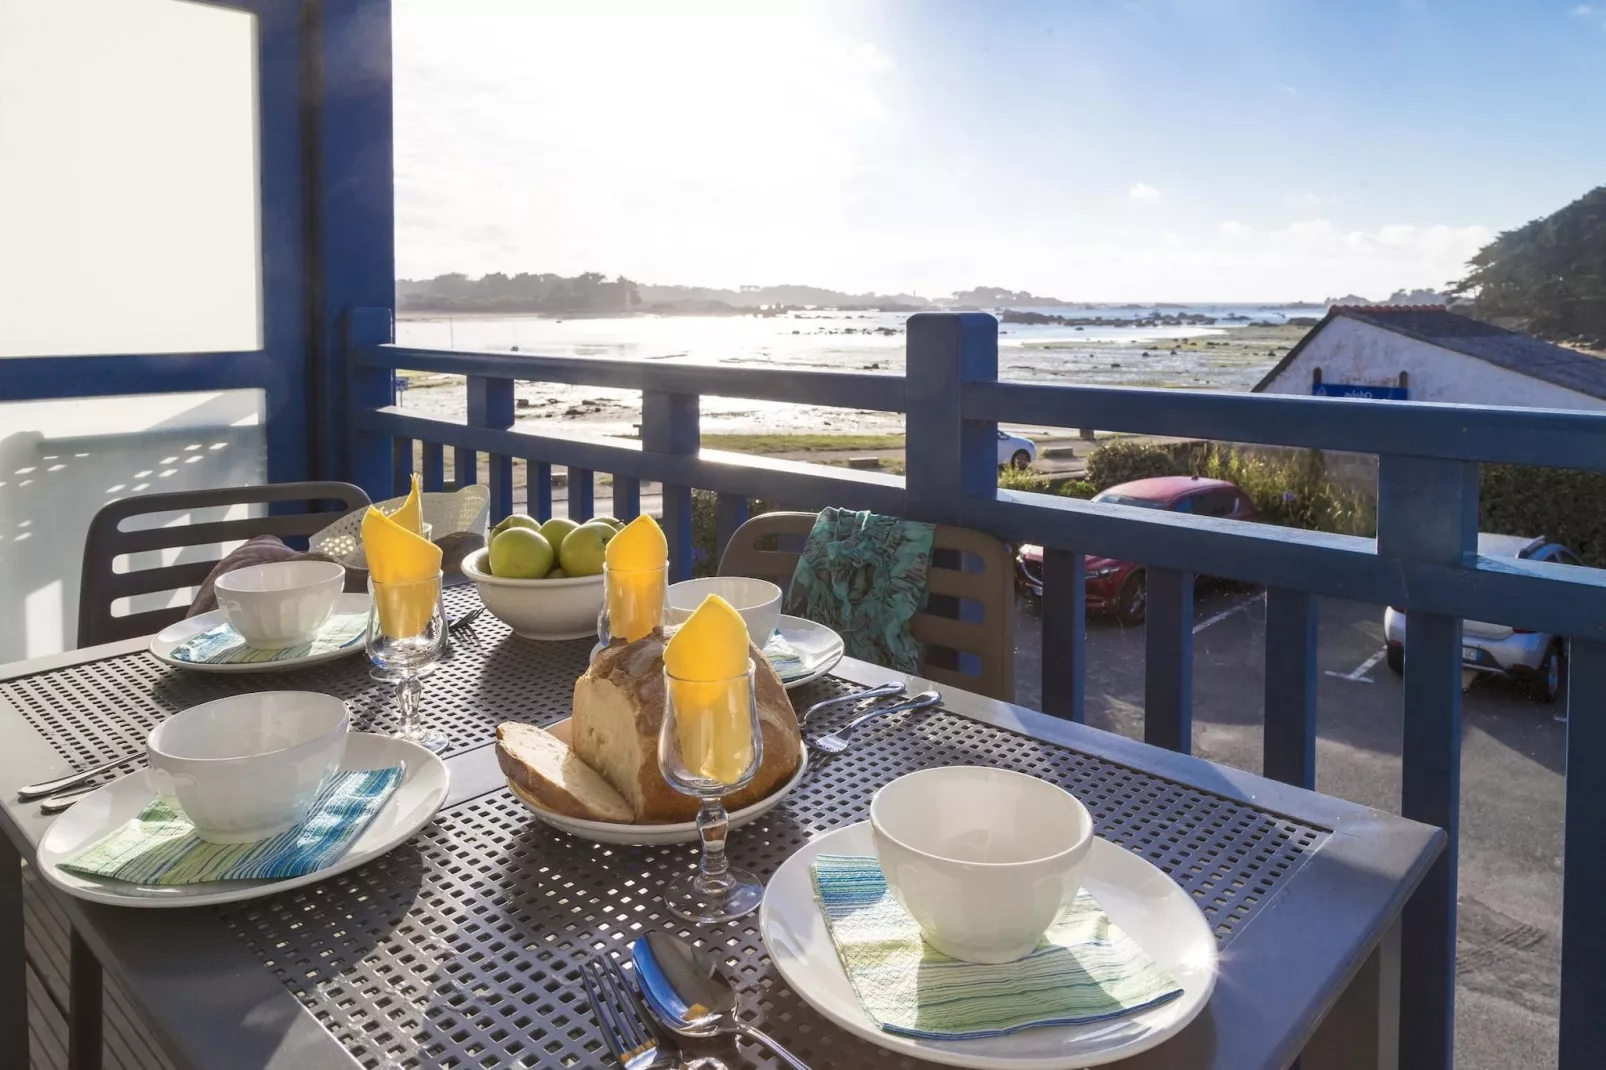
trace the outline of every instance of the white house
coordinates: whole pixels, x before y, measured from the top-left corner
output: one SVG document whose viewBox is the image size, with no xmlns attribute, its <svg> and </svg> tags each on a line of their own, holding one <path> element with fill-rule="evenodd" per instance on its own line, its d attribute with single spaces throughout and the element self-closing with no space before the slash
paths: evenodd
<svg viewBox="0 0 1606 1070">
<path fill-rule="evenodd" d="M 1335 306 L 1253 389 L 1258 392 L 1382 398 L 1546 408 L 1606 410 L 1606 360 L 1466 317 L 1437 306 Z"/>
</svg>

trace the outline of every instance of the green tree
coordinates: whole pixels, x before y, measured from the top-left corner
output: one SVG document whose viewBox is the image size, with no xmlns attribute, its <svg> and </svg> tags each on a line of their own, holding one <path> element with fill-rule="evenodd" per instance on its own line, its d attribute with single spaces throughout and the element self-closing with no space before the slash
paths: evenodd
<svg viewBox="0 0 1606 1070">
<path fill-rule="evenodd" d="M 1469 260 L 1469 275 L 1449 287 L 1450 294 L 1468 299 L 1479 319 L 1514 319 L 1532 333 L 1549 338 L 1606 344 L 1606 185 L 1593 190 L 1553 214 L 1501 234 Z"/>
</svg>

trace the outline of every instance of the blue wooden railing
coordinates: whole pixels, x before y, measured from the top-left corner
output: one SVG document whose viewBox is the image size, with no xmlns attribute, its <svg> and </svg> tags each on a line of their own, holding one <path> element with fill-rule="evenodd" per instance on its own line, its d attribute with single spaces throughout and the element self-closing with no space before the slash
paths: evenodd
<svg viewBox="0 0 1606 1070">
<path fill-rule="evenodd" d="M 1451 845 L 1406 908 L 1402 937 L 1401 1066 L 1449 1068 L 1452 1060 L 1461 705 L 1461 621 L 1467 617 L 1571 636 L 1560 1050 L 1562 1068 L 1606 1066 L 1606 928 L 1597 903 L 1606 878 L 1606 571 L 1477 556 L 1477 475 L 1480 462 L 1606 470 L 1606 415 L 1412 403 L 1011 383 L 997 381 L 997 323 L 985 314 L 918 314 L 908 320 L 905 376 L 426 350 L 392 345 L 390 311 L 362 308 L 348 318 L 353 478 L 376 498 L 393 493 L 411 470 L 417 441 L 427 488 L 443 484 L 443 446 L 454 447 L 457 482 L 475 482 L 482 453 L 495 515 L 511 511 L 514 462 L 526 462 L 531 509 L 550 510 L 552 465 L 568 466 L 572 513 L 590 515 L 594 472 L 613 473 L 616 515 L 639 513 L 641 481 L 660 481 L 674 572 L 687 575 L 691 556 L 691 487 L 717 491 L 721 545 L 757 496 L 808 509 L 837 504 L 966 527 L 1045 546 L 1042 703 L 1045 711 L 1081 721 L 1085 675 L 1083 554 L 1142 561 L 1148 567 L 1145 732 L 1147 741 L 1183 752 L 1190 748 L 1194 576 L 1210 574 L 1267 587 L 1264 767 L 1268 775 L 1310 788 L 1315 784 L 1316 595 L 1403 607 L 1408 613 L 1411 650 L 1405 673 L 1402 813 L 1448 830 Z M 1374 540 L 1000 490 L 996 485 L 995 423 L 1012 422 L 1378 453 L 1378 538 Z M 906 413 L 907 478 L 699 449 L 699 397 L 706 395 Z M 571 431 L 513 430 L 515 380 L 633 389 L 644 393 L 640 442 L 585 437 Z M 422 416 L 392 405 L 392 375 L 401 368 L 467 376 L 467 417 Z"/>
</svg>

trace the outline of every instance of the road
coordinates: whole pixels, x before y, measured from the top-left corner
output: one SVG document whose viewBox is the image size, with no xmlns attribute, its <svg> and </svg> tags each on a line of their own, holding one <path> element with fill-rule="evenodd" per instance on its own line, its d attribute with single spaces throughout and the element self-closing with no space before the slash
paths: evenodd
<svg viewBox="0 0 1606 1070">
<path fill-rule="evenodd" d="M 1555 1065 L 1559 970 L 1565 725 L 1552 717 L 1560 708 L 1538 704 L 1509 682 L 1482 678 L 1471 684 L 1464 701 L 1456 1065 L 1461 1070 L 1504 1070 Z M 1317 790 L 1387 811 L 1399 812 L 1403 685 L 1382 662 L 1382 607 L 1325 598 L 1319 602 Z M 1264 598 L 1258 591 L 1237 587 L 1202 589 L 1196 607 L 1194 687 L 1194 754 L 1256 773 L 1261 765 L 1265 631 Z M 1095 617 L 1088 619 L 1086 705 L 1089 724 L 1136 738 L 1142 737 L 1144 631 Z M 1022 598 L 1017 615 L 1017 702 L 1038 707 L 1042 631 L 1036 603 Z"/>
</svg>

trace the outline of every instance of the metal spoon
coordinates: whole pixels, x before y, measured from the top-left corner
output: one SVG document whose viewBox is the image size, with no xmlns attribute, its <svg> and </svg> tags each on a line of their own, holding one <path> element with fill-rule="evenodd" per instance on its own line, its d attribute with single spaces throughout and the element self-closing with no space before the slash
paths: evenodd
<svg viewBox="0 0 1606 1070">
<path fill-rule="evenodd" d="M 715 965 L 701 958 L 692 946 L 673 934 L 653 931 L 637 939 L 631 947 L 636 977 L 649 1009 L 665 1027 L 683 1036 L 741 1035 L 768 1048 L 794 1070 L 810 1070 L 807 1065 L 761 1031 L 735 1018 L 736 996 L 734 987 L 719 972 Z"/>
<path fill-rule="evenodd" d="M 810 742 L 810 747 L 822 755 L 838 755 L 848 748 L 851 734 L 861 725 L 870 720 L 892 713 L 921 709 L 939 704 L 942 698 L 940 691 L 928 690 L 917 695 L 905 702 L 879 707 L 861 715 L 835 732 L 819 736 Z"/>
<path fill-rule="evenodd" d="M 870 699 L 906 693 L 906 686 L 901 682 L 893 681 L 818 702 L 807 708 L 798 721 L 800 728 L 806 726 L 811 718 L 820 711 L 839 704 L 861 702 Z"/>
</svg>

